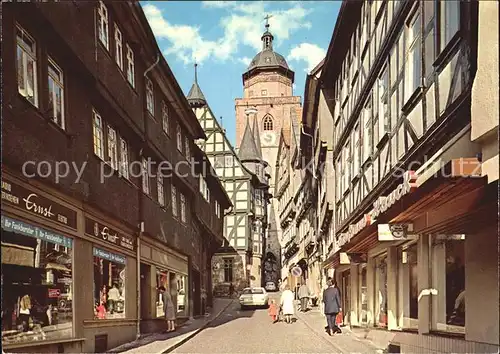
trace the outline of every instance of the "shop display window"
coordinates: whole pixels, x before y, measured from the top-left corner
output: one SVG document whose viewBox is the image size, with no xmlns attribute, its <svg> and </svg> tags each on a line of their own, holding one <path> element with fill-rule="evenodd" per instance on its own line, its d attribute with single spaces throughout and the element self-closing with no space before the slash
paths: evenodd
<svg viewBox="0 0 500 354">
<path fill-rule="evenodd" d="M 6 344 L 47 340 L 55 340 L 72 337 L 73 333 L 72 283 L 72 239 L 51 232 L 19 221 L 2 216 L 1 250 L 2 254 L 2 345 Z"/>
<path fill-rule="evenodd" d="M 367 324 L 368 316 L 367 292 L 367 270 L 366 265 L 363 265 L 360 269 L 360 280 L 361 288 L 359 294 L 360 298 L 359 301 L 361 306 L 361 310 L 360 319 L 361 324 L 365 325 Z"/>
<path fill-rule="evenodd" d="M 114 319 L 125 318 L 125 304 L 126 264 L 126 257 L 99 249 L 94 247 L 93 251 L 94 255 L 94 313 L 96 319 Z"/>
<path fill-rule="evenodd" d="M 187 309 L 187 277 L 180 274 L 177 278 L 177 287 L 178 291 L 177 304 L 177 311 L 178 315 L 182 316 L 183 315 L 187 315 L 186 311 Z"/>
<path fill-rule="evenodd" d="M 162 286 L 169 290 L 169 280 L 168 271 L 161 271 L 157 270 L 156 275 L 156 302 L 155 300 L 156 308 L 156 317 L 163 317 L 165 316 L 163 300 L 162 295 L 159 290 L 159 287 Z"/>
<path fill-rule="evenodd" d="M 433 330 L 442 331 L 465 334 L 465 298 L 466 294 L 465 287 L 465 235 L 436 235 L 432 241 L 432 282 L 433 288 L 437 290 L 437 294 L 433 308 Z"/>
<path fill-rule="evenodd" d="M 170 292 L 172 300 L 178 316 L 182 316 L 186 315 L 187 303 L 186 305 L 187 297 L 187 289 L 186 284 L 187 278 L 188 277 L 164 270 L 157 270 L 157 274 L 156 278 L 157 282 L 156 289 L 157 292 L 156 297 L 156 317 L 162 317 L 165 315 L 164 310 L 164 306 L 161 294 L 158 290 L 160 286 L 163 286 Z"/>
<path fill-rule="evenodd" d="M 398 249 L 398 261 L 399 265 L 398 270 L 399 284 L 398 288 L 399 294 L 399 303 L 402 321 L 400 325 L 403 328 L 410 329 L 414 329 L 418 328 L 418 298 L 419 294 L 418 283 L 418 272 L 417 261 L 418 249 L 416 244 L 413 244 L 402 247 Z"/>
</svg>

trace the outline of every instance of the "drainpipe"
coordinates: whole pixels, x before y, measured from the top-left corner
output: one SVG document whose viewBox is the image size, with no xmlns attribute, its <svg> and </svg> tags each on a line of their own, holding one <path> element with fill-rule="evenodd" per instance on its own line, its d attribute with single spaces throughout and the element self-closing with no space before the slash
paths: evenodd
<svg viewBox="0 0 500 354">
<path fill-rule="evenodd" d="M 141 256 L 140 250 L 141 244 L 141 239 L 144 232 L 144 221 L 140 221 L 139 227 L 139 231 L 137 241 L 136 259 L 137 285 L 136 293 L 137 299 L 137 316 L 136 335 L 136 339 L 140 339 L 141 333 L 140 327 L 141 317 L 141 276 L 140 272 Z M 141 187 L 138 188 L 139 214 L 139 219 L 143 219 L 143 206 L 142 199 L 143 197 Z M 142 76 L 146 77 L 147 73 L 153 69 L 159 62 L 161 54 L 157 53 L 157 57 L 155 63 L 148 67 Z M 145 133 L 144 136 L 144 140 L 147 141 L 147 119 L 145 119 L 144 122 Z M 143 148 L 141 148 L 139 152 L 139 159 L 143 159 Z"/>
</svg>

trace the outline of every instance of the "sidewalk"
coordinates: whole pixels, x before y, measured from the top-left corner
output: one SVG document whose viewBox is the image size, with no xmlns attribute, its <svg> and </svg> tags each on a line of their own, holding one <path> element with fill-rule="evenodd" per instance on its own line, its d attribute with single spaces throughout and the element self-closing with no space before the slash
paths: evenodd
<svg viewBox="0 0 500 354">
<path fill-rule="evenodd" d="M 210 315 L 206 317 L 199 318 L 185 323 L 174 332 L 170 333 L 155 333 L 144 335 L 144 337 L 132 342 L 124 344 L 108 351 L 108 353 L 119 353 L 136 354 L 143 353 L 160 354 L 172 350 L 181 345 L 205 328 L 208 324 L 221 315 L 223 311 L 231 305 L 233 299 L 217 298 L 214 301 L 214 306 Z"/>
<path fill-rule="evenodd" d="M 359 338 L 359 336 L 354 334 L 348 327 L 341 327 L 342 331 L 342 334 L 336 334 L 330 337 L 325 331 L 326 319 L 320 312 L 319 308 L 314 308 L 305 313 L 296 311 L 296 317 L 303 322 L 320 337 L 326 340 L 336 347 L 339 353 L 343 353 L 347 354 L 352 353 L 382 353 L 384 349 L 376 347 L 372 342 Z"/>
</svg>

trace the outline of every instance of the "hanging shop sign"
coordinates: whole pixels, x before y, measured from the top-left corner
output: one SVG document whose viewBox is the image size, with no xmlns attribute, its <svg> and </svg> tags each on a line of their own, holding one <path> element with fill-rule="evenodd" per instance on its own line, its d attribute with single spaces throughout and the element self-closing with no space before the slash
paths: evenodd
<svg viewBox="0 0 500 354">
<path fill-rule="evenodd" d="M 24 187 L 4 178 L 2 180 L 1 197 L 2 201 L 28 212 L 29 213 L 55 222 L 72 228 L 77 230 L 77 213 L 73 210 L 40 195 L 33 190 Z"/>
<path fill-rule="evenodd" d="M 58 234 L 24 222 L 4 216 L 1 216 L 1 226 L 3 230 L 35 238 L 55 244 L 59 244 L 60 245 L 68 248 L 72 248 L 72 239 Z"/>
<path fill-rule="evenodd" d="M 116 246 L 122 247 L 129 250 L 134 251 L 136 247 L 135 240 L 132 236 L 126 235 L 115 230 L 89 217 L 85 217 L 85 233 L 99 239 L 106 241 L 106 242 Z"/>
<path fill-rule="evenodd" d="M 378 241 L 391 241 L 406 240 L 415 236 L 410 234 L 413 230 L 413 224 L 377 224 L 378 230 Z"/>
<path fill-rule="evenodd" d="M 93 255 L 100 258 L 110 261 L 110 262 L 122 264 L 126 264 L 126 259 L 124 256 L 120 255 L 110 252 L 94 247 L 93 248 Z"/>
<path fill-rule="evenodd" d="M 406 171 L 403 176 L 403 183 L 399 185 L 396 189 L 386 196 L 380 197 L 376 200 L 371 211 L 371 215 L 373 219 L 377 219 L 378 216 L 386 211 L 404 196 L 414 191 L 417 187 L 416 181 L 418 177 L 414 171 Z"/>
<path fill-rule="evenodd" d="M 296 277 L 300 277 L 302 274 L 302 270 L 299 266 L 295 266 L 293 269 L 292 267 L 291 274 Z"/>
</svg>

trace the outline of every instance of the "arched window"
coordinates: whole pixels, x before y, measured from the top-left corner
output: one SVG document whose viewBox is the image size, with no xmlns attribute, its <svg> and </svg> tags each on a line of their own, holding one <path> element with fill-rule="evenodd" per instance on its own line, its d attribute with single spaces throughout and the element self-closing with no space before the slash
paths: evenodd
<svg viewBox="0 0 500 354">
<path fill-rule="evenodd" d="M 274 130 L 273 129 L 273 121 L 272 117 L 268 115 L 268 116 L 265 117 L 263 121 L 264 131 Z"/>
</svg>

